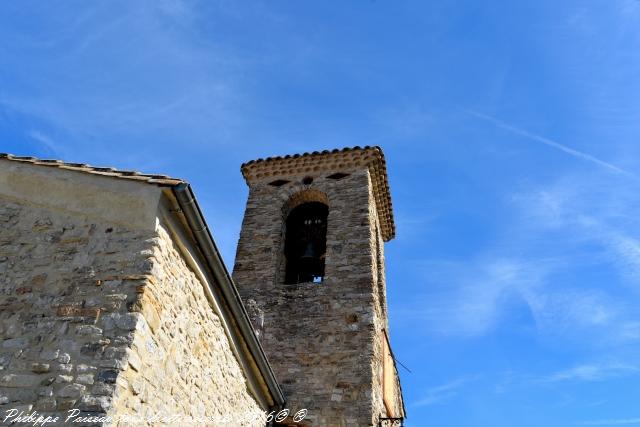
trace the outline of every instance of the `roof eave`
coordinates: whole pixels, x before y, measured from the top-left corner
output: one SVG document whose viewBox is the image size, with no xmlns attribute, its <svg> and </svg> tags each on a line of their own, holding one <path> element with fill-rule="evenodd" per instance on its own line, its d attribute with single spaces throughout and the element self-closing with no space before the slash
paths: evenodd
<svg viewBox="0 0 640 427">
<path fill-rule="evenodd" d="M 224 263 L 206 223 L 191 187 L 188 183 L 182 183 L 171 188 L 188 224 L 205 259 L 221 289 L 224 297 L 239 328 L 243 338 L 277 407 L 281 408 L 285 402 L 284 395 L 269 364 L 263 349 L 256 336 L 238 291 Z"/>
<path fill-rule="evenodd" d="M 299 154 L 262 158 L 246 162 L 241 165 L 241 172 L 248 185 L 254 182 L 266 179 L 293 174 L 315 173 L 318 167 L 326 167 L 330 170 L 343 168 L 358 167 L 367 167 L 371 176 L 383 241 L 389 241 L 395 237 L 395 225 L 393 215 L 393 210 L 385 158 L 382 148 L 378 146 L 369 146 L 361 147 L 357 146 L 339 149 L 309 152 Z"/>
</svg>

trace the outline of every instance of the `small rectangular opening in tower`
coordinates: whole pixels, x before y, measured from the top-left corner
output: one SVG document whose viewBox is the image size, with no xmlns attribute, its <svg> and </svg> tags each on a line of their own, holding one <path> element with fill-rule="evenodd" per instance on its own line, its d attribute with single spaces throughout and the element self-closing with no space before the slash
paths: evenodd
<svg viewBox="0 0 640 427">
<path fill-rule="evenodd" d="M 279 187 L 280 187 L 290 182 L 291 181 L 280 179 L 270 182 L 269 183 L 270 186 Z"/>
<path fill-rule="evenodd" d="M 331 175 L 327 176 L 328 179 L 337 180 L 343 179 L 344 178 L 350 175 L 349 173 L 338 172 Z"/>
</svg>

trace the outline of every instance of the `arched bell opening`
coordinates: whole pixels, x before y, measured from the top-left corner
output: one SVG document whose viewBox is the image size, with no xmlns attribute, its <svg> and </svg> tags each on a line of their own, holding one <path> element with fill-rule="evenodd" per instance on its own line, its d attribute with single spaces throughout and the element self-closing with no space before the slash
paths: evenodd
<svg viewBox="0 0 640 427">
<path fill-rule="evenodd" d="M 325 273 L 325 264 L 328 206 L 323 203 L 314 201 L 300 204 L 291 210 L 286 219 L 285 244 L 284 250 L 286 261 L 285 283 L 290 284 L 310 282 L 319 283 L 323 281 Z"/>
</svg>

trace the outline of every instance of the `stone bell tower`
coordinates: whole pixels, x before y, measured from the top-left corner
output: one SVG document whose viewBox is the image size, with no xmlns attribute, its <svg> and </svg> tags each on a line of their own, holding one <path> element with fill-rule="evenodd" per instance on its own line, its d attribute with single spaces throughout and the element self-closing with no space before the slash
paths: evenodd
<svg viewBox="0 0 640 427">
<path fill-rule="evenodd" d="M 337 150 L 255 160 L 242 165 L 241 170 L 250 190 L 237 251 L 233 276 L 267 356 L 284 391 L 288 408 L 293 411 L 308 409 L 307 426 L 385 426 L 388 418 L 404 418 L 404 409 L 396 367 L 389 346 L 383 242 L 393 239 L 395 231 L 384 155 L 379 147 L 356 147 Z"/>
</svg>

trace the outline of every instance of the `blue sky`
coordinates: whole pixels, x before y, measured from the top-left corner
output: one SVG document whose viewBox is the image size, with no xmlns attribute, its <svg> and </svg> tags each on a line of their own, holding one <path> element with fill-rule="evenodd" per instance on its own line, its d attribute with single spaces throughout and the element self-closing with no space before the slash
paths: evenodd
<svg viewBox="0 0 640 427">
<path fill-rule="evenodd" d="M 263 156 L 356 145 L 381 145 L 386 152 L 397 226 L 397 238 L 386 245 L 392 340 L 396 355 L 412 372 L 401 371 L 410 426 L 540 427 L 640 425 L 640 149 L 640 2 L 636 0 L 499 1 L 443 0 L 434 2 L 375 0 L 331 1 L 155 1 L 2 2 L 0 11 L 0 151 L 164 173 L 191 181 L 229 266 L 232 262 L 247 191 L 238 169 L 241 162 Z"/>
</svg>

